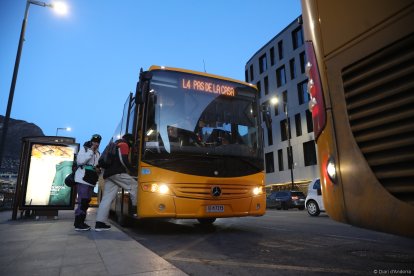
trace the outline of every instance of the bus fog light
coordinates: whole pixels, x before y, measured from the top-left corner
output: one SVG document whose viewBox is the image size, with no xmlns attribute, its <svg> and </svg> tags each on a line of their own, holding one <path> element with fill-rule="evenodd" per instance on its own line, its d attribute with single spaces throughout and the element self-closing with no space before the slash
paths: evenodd
<svg viewBox="0 0 414 276">
<path fill-rule="evenodd" d="M 260 210 L 261 206 L 260 203 L 257 203 L 256 206 L 256 210 Z"/>
<path fill-rule="evenodd" d="M 167 207 L 163 204 L 159 204 L 158 209 L 160 211 L 164 211 L 166 208 Z"/>
<path fill-rule="evenodd" d="M 336 167 L 334 159 L 332 158 L 333 157 L 329 158 L 326 168 L 327 173 L 332 182 L 336 183 Z"/>
</svg>

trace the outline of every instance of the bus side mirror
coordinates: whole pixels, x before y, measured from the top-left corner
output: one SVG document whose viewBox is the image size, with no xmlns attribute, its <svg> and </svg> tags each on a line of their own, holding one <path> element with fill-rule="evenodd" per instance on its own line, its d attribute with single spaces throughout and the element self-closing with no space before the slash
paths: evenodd
<svg viewBox="0 0 414 276">
<path fill-rule="evenodd" d="M 135 104 L 138 105 L 144 103 L 142 93 L 142 91 L 140 83 L 141 82 L 137 82 L 136 88 L 135 99 Z"/>
<path fill-rule="evenodd" d="M 143 86 L 147 85 L 147 87 L 149 82 L 152 78 L 152 73 L 148 71 L 145 71 L 145 73 L 141 67 L 139 81 L 137 84 L 136 89 L 136 95 L 135 100 L 136 104 L 140 104 L 144 103 L 143 91 L 145 90 L 145 87 Z"/>
<path fill-rule="evenodd" d="M 152 72 L 148 71 L 144 71 L 146 72 L 141 72 L 140 75 L 140 81 L 148 81 L 152 79 Z"/>
</svg>

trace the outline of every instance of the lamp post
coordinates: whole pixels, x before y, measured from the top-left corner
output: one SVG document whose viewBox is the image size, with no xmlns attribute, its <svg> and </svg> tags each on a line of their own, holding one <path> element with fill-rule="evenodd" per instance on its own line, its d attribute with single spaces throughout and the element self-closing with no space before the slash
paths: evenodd
<svg viewBox="0 0 414 276">
<path fill-rule="evenodd" d="M 71 131 L 71 128 L 70 127 L 66 127 L 64 128 L 57 128 L 56 131 L 56 135 L 54 136 L 58 136 L 58 131 L 61 130 Z"/>
<path fill-rule="evenodd" d="M 291 184 L 291 188 L 293 191 L 294 187 L 294 183 L 293 166 L 293 151 L 291 146 L 291 142 L 290 125 L 288 111 L 288 101 L 286 96 L 286 101 L 284 98 L 283 101 L 285 111 L 286 121 L 286 130 L 288 142 L 288 165 L 290 168 Z"/>
<path fill-rule="evenodd" d="M 25 12 L 21 30 L 20 36 L 16 58 L 15 63 L 11 85 L 9 95 L 7 107 L 6 112 L 3 123 L 2 130 L 2 136 L 0 142 L 0 168 L 2 163 L 3 157 L 3 152 L 7 135 L 8 127 L 12 105 L 14 94 L 17 77 L 19 68 L 21 54 L 23 46 L 25 33 L 27 22 L 29 8 L 31 3 L 38 6 L 54 8 L 58 14 L 65 14 L 67 11 L 66 5 L 60 2 L 52 4 L 48 4 L 43 2 L 31 0 L 27 0 Z"/>
</svg>

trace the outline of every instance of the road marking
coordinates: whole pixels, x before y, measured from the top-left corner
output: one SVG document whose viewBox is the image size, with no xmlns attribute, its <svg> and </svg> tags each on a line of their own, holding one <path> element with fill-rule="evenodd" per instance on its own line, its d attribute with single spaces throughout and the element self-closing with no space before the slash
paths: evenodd
<svg viewBox="0 0 414 276">
<path fill-rule="evenodd" d="M 289 270 L 307 272 L 316 272 L 333 273 L 337 273 L 357 275 L 363 275 L 367 274 L 359 271 L 345 269 L 333 268 L 314 267 L 302 266 L 287 265 L 269 264 L 251 263 L 241 262 L 225 261 L 206 259 L 196 259 L 177 257 L 172 257 L 167 260 L 170 261 L 180 261 L 185 262 L 198 263 L 212 265 L 222 265 L 244 267 L 248 267 L 266 269 L 274 269 Z"/>
</svg>

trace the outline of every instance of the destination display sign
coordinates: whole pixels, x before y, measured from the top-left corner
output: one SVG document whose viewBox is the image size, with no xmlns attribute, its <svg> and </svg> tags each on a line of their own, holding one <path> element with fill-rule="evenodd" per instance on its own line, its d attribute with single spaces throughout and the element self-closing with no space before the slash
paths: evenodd
<svg viewBox="0 0 414 276">
<path fill-rule="evenodd" d="M 223 82 L 213 80 L 207 80 L 192 78 L 182 78 L 181 81 L 181 88 L 188 90 L 193 90 L 198 91 L 215 94 L 233 97 L 236 96 L 235 89 L 236 88 L 228 84 L 224 84 Z"/>
</svg>

